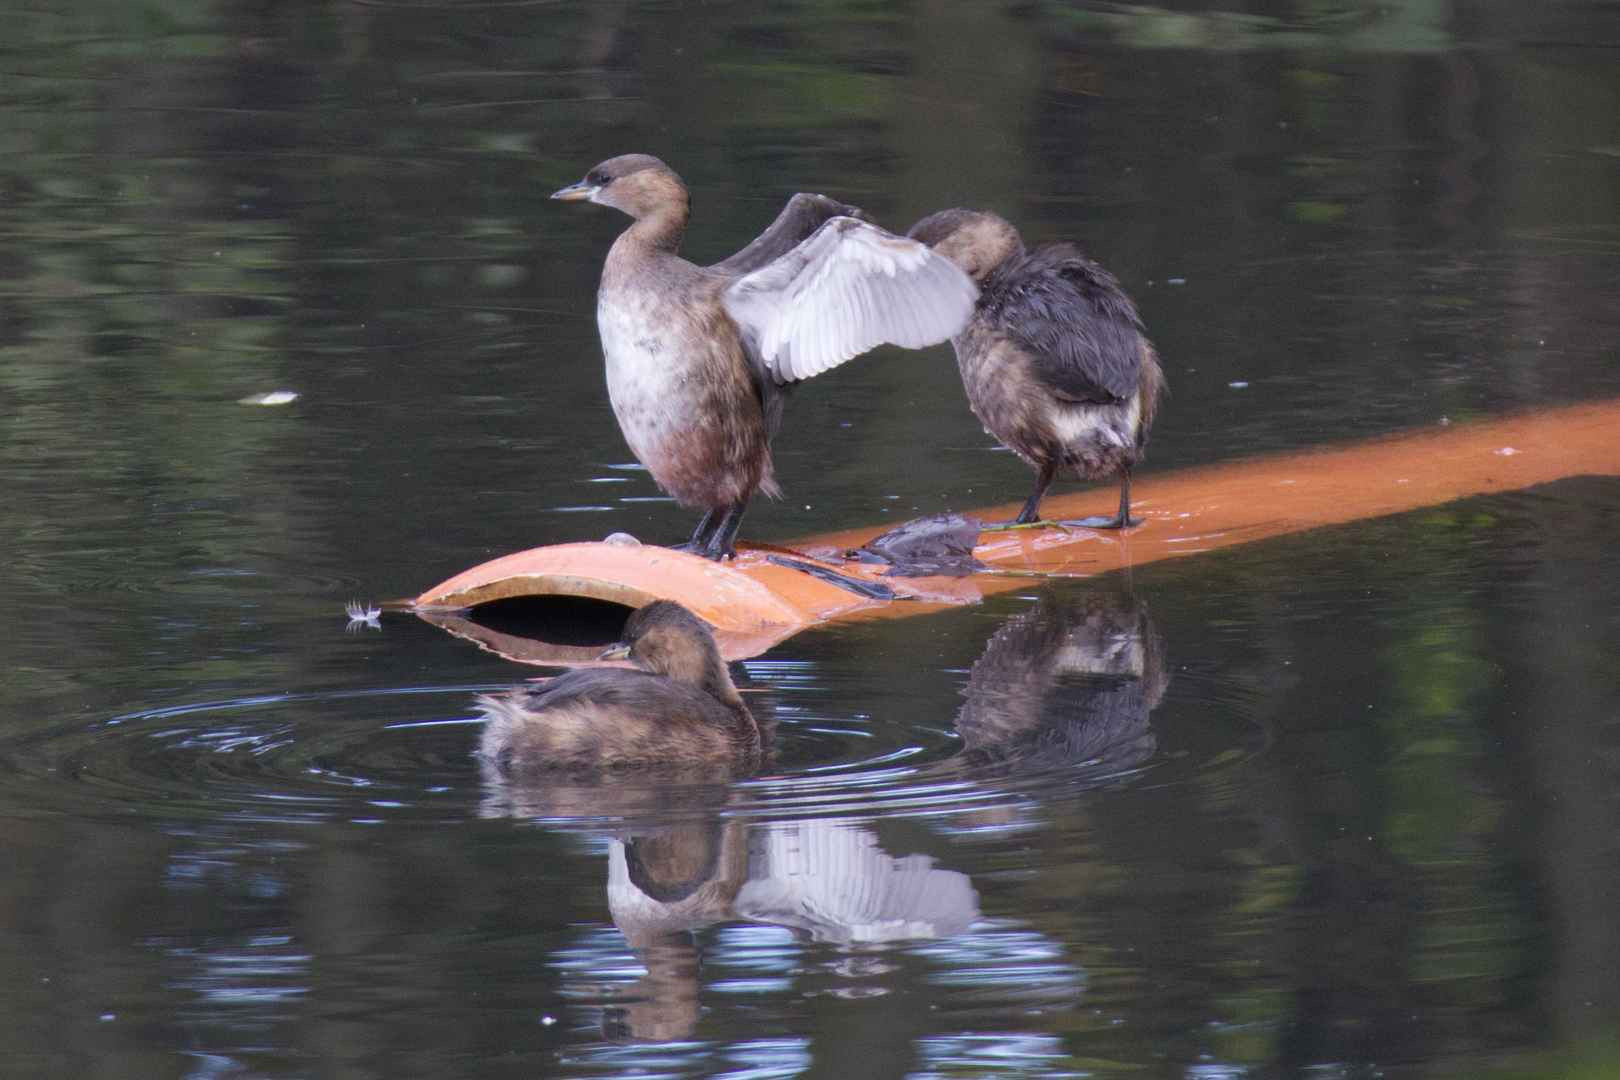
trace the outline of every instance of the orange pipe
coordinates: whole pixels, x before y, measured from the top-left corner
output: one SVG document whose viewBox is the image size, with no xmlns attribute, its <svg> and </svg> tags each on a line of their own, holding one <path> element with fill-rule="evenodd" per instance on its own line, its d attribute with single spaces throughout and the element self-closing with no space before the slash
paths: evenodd
<svg viewBox="0 0 1620 1080">
<path fill-rule="evenodd" d="M 1355 520 L 1394 514 L 1480 494 L 1519 489 L 1579 474 L 1620 474 L 1620 399 L 1407 433 L 1363 443 L 1140 477 L 1133 485 L 1133 510 L 1145 523 L 1125 534 L 1053 528 L 984 534 L 974 555 L 1003 575 L 921 579 L 884 577 L 885 567 L 844 561 L 840 554 L 886 531 L 881 526 L 817 535 L 783 548 L 745 545 L 734 562 L 722 565 L 660 547 L 603 542 L 554 545 L 511 554 L 468 570 L 423 592 L 411 604 L 421 615 L 475 637 L 455 611 L 509 596 L 578 596 L 636 607 L 658 598 L 677 600 L 714 625 L 728 657 L 750 656 L 810 625 L 836 618 L 903 616 L 1029 585 L 1025 574 L 1086 576 Z M 888 587 L 909 604 L 869 598 L 767 559 L 774 553 L 807 557 L 847 577 Z M 1117 493 L 1112 487 L 1050 497 L 1042 509 L 1052 519 L 1110 512 Z M 1012 503 L 974 513 L 986 521 L 1010 519 L 1019 505 Z M 556 663 L 559 654 L 550 654 L 516 658 Z M 1009 485 L 1026 479 L 1010 470 Z"/>
</svg>

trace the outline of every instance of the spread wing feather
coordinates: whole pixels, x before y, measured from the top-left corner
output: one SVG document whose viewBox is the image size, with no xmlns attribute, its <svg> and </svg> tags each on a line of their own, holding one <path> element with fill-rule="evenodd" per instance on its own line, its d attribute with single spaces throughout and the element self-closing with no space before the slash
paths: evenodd
<svg viewBox="0 0 1620 1080">
<path fill-rule="evenodd" d="M 722 293 L 723 304 L 742 331 L 752 357 L 776 383 L 793 382 L 818 375 L 884 342 L 919 349 L 959 334 L 973 312 L 978 290 L 959 268 L 920 243 L 893 235 L 869 223 L 842 216 L 832 218 L 781 258 L 735 280 Z"/>
<path fill-rule="evenodd" d="M 1122 402 L 1137 391 L 1140 377 L 1142 325 L 1134 305 L 1112 275 L 1068 244 L 1053 244 L 1000 271 L 986 286 L 985 314 L 1000 331 L 1023 347 L 1034 360 L 1033 371 L 1055 394 L 1075 402 L 1105 404 Z"/>
<path fill-rule="evenodd" d="M 774 222 L 745 247 L 723 261 L 713 264 L 709 269 L 733 275 L 742 275 L 764 267 L 789 251 L 812 234 L 830 218 L 842 215 L 865 220 L 864 211 L 821 194 L 797 193 L 790 198 Z"/>
</svg>

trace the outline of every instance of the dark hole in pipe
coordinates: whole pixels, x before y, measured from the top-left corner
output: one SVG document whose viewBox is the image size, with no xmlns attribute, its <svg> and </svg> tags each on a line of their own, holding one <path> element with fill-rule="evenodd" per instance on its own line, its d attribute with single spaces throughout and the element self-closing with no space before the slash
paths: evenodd
<svg viewBox="0 0 1620 1080">
<path fill-rule="evenodd" d="M 603 648 L 618 641 L 632 608 L 604 600 L 573 596 L 535 596 L 506 598 L 476 606 L 467 612 L 467 618 L 483 627 L 501 633 L 558 646 Z"/>
</svg>

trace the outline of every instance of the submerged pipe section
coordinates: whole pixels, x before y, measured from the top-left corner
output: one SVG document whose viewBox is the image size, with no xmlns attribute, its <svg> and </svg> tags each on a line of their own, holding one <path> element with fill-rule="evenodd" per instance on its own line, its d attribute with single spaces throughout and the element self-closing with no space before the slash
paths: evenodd
<svg viewBox="0 0 1620 1080">
<path fill-rule="evenodd" d="M 878 526 L 819 535 L 783 547 L 744 546 L 734 562 L 723 564 L 629 539 L 554 545 L 511 554 L 472 568 L 423 592 L 411 604 L 423 617 L 476 639 L 458 612 L 504 598 L 577 597 L 634 609 L 654 599 L 675 599 L 712 624 L 728 659 L 753 655 L 806 627 L 832 619 L 903 616 L 1028 586 L 1028 575 L 1087 576 L 1357 520 L 1390 515 L 1482 494 L 1514 490 L 1577 475 L 1620 475 L 1620 399 L 1400 434 L 1359 444 L 1138 477 L 1133 482 L 1133 510 L 1145 523 L 1125 533 L 1054 527 L 983 534 L 973 555 L 995 572 L 960 578 L 888 577 L 887 567 L 845 560 L 842 552 L 862 546 L 885 530 Z M 1048 497 L 1042 509 L 1050 519 L 1076 518 L 1111 508 L 1117 492 L 1111 487 Z M 1009 520 L 1018 502 L 973 512 L 985 521 Z M 555 663 L 559 657 L 523 656 L 496 648 L 515 659 Z"/>
</svg>

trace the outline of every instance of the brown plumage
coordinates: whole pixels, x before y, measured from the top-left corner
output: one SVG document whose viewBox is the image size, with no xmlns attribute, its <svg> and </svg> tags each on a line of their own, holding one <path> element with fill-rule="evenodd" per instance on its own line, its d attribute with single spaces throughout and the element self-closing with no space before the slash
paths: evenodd
<svg viewBox="0 0 1620 1080">
<path fill-rule="evenodd" d="M 1059 470 L 1070 470 L 1083 479 L 1120 478 L 1119 512 L 1111 518 L 1096 517 L 1073 523 L 1098 528 L 1120 528 L 1140 523 L 1130 517 L 1130 473 L 1142 456 L 1164 384 L 1162 369 L 1132 301 L 1112 275 L 1068 243 L 1050 244 L 1028 253 L 1015 227 L 994 213 L 953 208 L 922 219 L 907 234 L 955 261 L 982 289 L 974 315 L 953 343 L 969 405 L 988 431 L 1038 472 L 1035 488 L 1013 524 L 1038 522 L 1040 502 Z"/>
<path fill-rule="evenodd" d="M 689 193 L 678 175 L 655 157 L 633 153 L 609 159 L 551 197 L 613 206 L 635 219 L 607 253 L 599 289 L 597 313 L 611 403 L 626 441 L 657 483 L 683 505 L 705 511 L 688 548 L 712 558 L 730 557 L 744 510 L 755 490 L 778 495 L 770 451 L 789 387 L 885 342 L 921 348 L 959 332 L 971 312 L 976 290 L 954 265 L 918 243 L 895 236 L 859 219 L 859 210 L 818 195 L 795 195 L 770 229 L 736 255 L 710 267 L 698 267 L 677 254 L 689 217 Z"/>
<path fill-rule="evenodd" d="M 1146 607 L 1128 593 L 1102 592 L 1063 598 L 1046 593 L 1034 608 L 1011 619 L 997 631 L 970 672 L 956 726 L 964 744 L 962 760 L 975 764 L 1005 763 L 1018 765 L 1098 762 L 1111 771 L 1132 767 L 1151 757 L 1158 745 L 1148 715 L 1162 701 L 1169 679 L 1161 642 Z"/>
<path fill-rule="evenodd" d="M 626 767 L 680 769 L 694 764 L 721 763 L 747 768 L 758 764 L 763 749 L 761 730 L 736 691 L 708 626 L 677 603 L 659 600 L 633 613 L 626 624 L 622 643 L 603 656 L 628 657 L 640 670 L 605 668 L 571 671 L 542 685 L 477 699 L 486 719 L 479 750 L 486 762 L 505 774 L 519 774 L 539 770 Z"/>
<path fill-rule="evenodd" d="M 667 1041 L 689 1038 L 699 1021 L 700 955 L 692 931 L 725 920 L 733 920 L 735 895 L 748 876 L 750 857 L 747 828 L 735 820 L 722 822 L 717 816 L 680 817 L 655 829 L 634 832 L 609 841 L 607 896 L 610 915 L 647 972 L 619 996 L 622 1005 L 603 1011 L 603 1033 L 608 1037 Z"/>
</svg>

